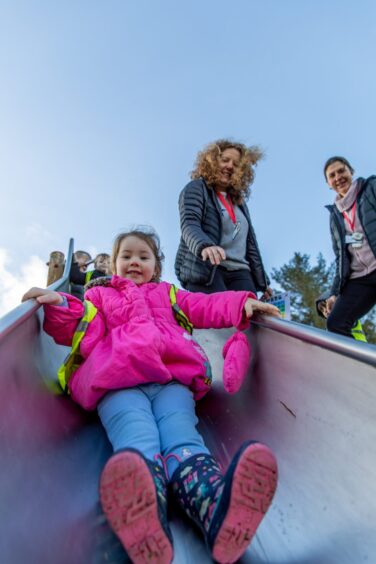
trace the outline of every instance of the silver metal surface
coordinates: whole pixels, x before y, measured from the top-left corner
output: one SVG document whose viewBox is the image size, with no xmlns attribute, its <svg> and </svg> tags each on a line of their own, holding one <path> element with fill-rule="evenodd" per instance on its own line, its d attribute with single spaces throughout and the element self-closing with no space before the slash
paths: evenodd
<svg viewBox="0 0 376 564">
<path fill-rule="evenodd" d="M 359 341 L 336 334 L 327 332 L 314 327 L 303 325 L 295 322 L 282 320 L 269 316 L 254 322 L 254 325 L 271 329 L 285 335 L 289 335 L 305 342 L 322 347 L 327 350 L 331 350 L 339 354 L 376 366 L 376 346 L 366 343 L 360 343 Z"/>
<path fill-rule="evenodd" d="M 375 348 L 295 324 L 261 317 L 248 333 L 253 349 L 252 366 L 242 390 L 233 397 L 225 393 L 221 383 L 222 360 L 221 349 L 230 331 L 199 331 L 194 334 L 209 353 L 216 378 L 212 392 L 198 404 L 200 427 L 209 446 L 225 468 L 242 441 L 253 438 L 266 442 L 275 452 L 279 463 L 280 479 L 275 500 L 242 562 L 281 564 L 352 564 L 376 562 L 376 426 L 375 421 L 376 391 Z M 0 441 L 1 453 L 0 476 L 0 561 L 9 564 L 102 564 L 126 562 L 121 548 L 106 525 L 97 505 L 97 485 L 99 473 L 111 451 L 95 415 L 84 413 L 66 397 L 56 395 L 54 386 L 56 370 L 67 351 L 55 345 L 41 330 L 42 310 L 31 304 L 24 304 L 0 321 Z M 175 543 L 175 564 L 212 562 L 200 535 L 177 515 L 172 515 L 172 527 Z"/>
<path fill-rule="evenodd" d="M 31 315 L 35 312 L 38 306 L 34 300 L 29 300 L 29 301 L 21 304 L 5 315 L 0 318 L 0 340 L 4 338 L 9 331 L 13 331 Z M 49 286 L 49 289 L 57 291 L 67 291 L 69 284 L 69 275 L 73 253 L 73 247 L 74 243 L 73 239 L 70 239 L 64 270 L 63 277 Z"/>
<path fill-rule="evenodd" d="M 376 521 L 376 372 L 373 358 L 370 365 L 363 359 L 362 344 L 357 344 L 360 361 L 344 356 L 343 351 L 335 353 L 331 342 L 328 349 L 306 342 L 307 328 L 294 324 L 295 337 L 274 330 L 276 324 L 265 317 L 262 323 L 253 326 L 250 333 L 253 350 L 253 361 L 249 376 L 239 395 L 227 397 L 219 385 L 199 408 L 201 424 L 205 430 L 210 446 L 225 465 L 243 440 L 255 438 L 268 444 L 277 455 L 280 475 L 279 486 L 274 502 L 245 557 L 243 562 L 304 563 L 345 563 L 376 562 L 376 538 L 374 532 Z M 222 365 L 219 350 L 225 336 L 202 331 L 200 341 L 211 354 L 215 372 L 220 375 Z"/>
</svg>

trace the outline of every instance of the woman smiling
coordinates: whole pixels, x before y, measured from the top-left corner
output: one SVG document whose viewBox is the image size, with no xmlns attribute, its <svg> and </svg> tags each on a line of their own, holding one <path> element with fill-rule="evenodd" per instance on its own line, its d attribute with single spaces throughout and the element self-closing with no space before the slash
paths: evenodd
<svg viewBox="0 0 376 564">
<path fill-rule="evenodd" d="M 263 291 L 266 298 L 270 296 L 269 280 L 265 272 L 257 242 L 246 203 L 254 177 L 254 167 L 263 154 L 258 147 L 248 147 L 243 144 L 224 139 L 210 144 L 198 154 L 195 167 L 191 175 L 192 179 L 182 191 L 179 198 L 179 208 L 181 228 L 181 238 L 175 262 L 176 275 L 184 287 L 191 291 L 199 291 L 207 293 L 229 290 Z"/>
<path fill-rule="evenodd" d="M 357 320 L 369 312 L 376 303 L 376 177 L 353 179 L 354 170 L 346 158 L 338 156 L 334 156 L 327 160 L 324 166 L 324 174 L 329 187 L 337 193 L 334 204 L 326 207 L 330 210 L 330 226 L 334 251 L 336 256 L 336 273 L 327 306 L 330 313 L 326 324 L 329 331 L 352 337 L 352 328 Z"/>
</svg>

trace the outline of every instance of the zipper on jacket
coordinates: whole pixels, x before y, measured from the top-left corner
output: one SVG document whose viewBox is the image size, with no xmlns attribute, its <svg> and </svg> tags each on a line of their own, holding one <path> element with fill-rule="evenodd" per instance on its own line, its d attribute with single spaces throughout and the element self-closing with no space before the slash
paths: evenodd
<svg viewBox="0 0 376 564">
<path fill-rule="evenodd" d="M 339 292 L 343 289 L 345 283 L 344 276 L 343 266 L 344 258 L 344 254 L 346 253 L 346 249 L 343 244 L 343 233 L 346 237 L 346 231 L 344 227 L 342 227 L 339 216 L 339 212 L 335 205 L 333 205 L 333 219 L 335 224 L 336 224 L 340 248 L 339 258 L 340 262 L 339 274 L 340 278 L 339 283 Z"/>
<path fill-rule="evenodd" d="M 205 188 L 208 192 L 208 197 L 210 194 L 210 192 L 212 192 L 214 201 L 213 203 L 218 215 L 219 225 L 219 242 L 216 244 L 219 245 L 221 240 L 222 234 L 222 226 L 221 213 L 219 205 L 217 196 L 216 196 L 214 188 L 208 188 L 208 187 L 204 179 L 203 178 Z M 205 286 L 209 286 L 212 284 L 218 265 L 213 265 L 211 273 L 209 280 L 205 284 Z"/>
<path fill-rule="evenodd" d="M 364 189 L 363 189 L 365 184 L 364 182 L 359 190 L 359 191 L 357 199 L 357 206 L 358 217 L 363 229 L 368 244 L 376 259 L 376 253 L 371 244 L 368 237 L 365 225 L 363 222 L 362 213 L 362 206 L 358 205 L 360 202 L 360 197 L 363 195 Z M 366 196 L 366 194 L 364 194 L 364 199 Z"/>
</svg>

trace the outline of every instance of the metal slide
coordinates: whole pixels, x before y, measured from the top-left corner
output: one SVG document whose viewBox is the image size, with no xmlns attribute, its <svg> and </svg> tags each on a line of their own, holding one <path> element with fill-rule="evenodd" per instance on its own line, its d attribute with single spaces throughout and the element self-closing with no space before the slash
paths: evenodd
<svg viewBox="0 0 376 564">
<path fill-rule="evenodd" d="M 240 562 L 282 564 L 375 564 L 376 558 L 376 348 L 294 323 L 261 317 L 249 332 L 254 358 L 246 383 L 236 396 L 226 395 L 221 384 L 221 350 L 229 331 L 201 331 L 195 333 L 211 358 L 216 380 L 211 393 L 198 404 L 201 429 L 209 446 L 225 467 L 243 440 L 256 438 L 267 443 L 275 451 L 279 464 L 280 480 L 275 500 L 252 543 Z M 99 473 L 111 451 L 95 415 L 86 414 L 68 398 L 57 395 L 55 388 L 56 369 L 66 354 L 66 348 L 57 346 L 41 329 L 42 309 L 30 302 L 20 306 L 0 320 L 0 563 L 8 564 L 119 564 L 127 561 L 119 544 L 108 528 L 98 506 L 97 487 Z M 172 515 L 176 564 L 211 562 L 200 535 L 177 515 Z M 67 266 L 63 278 L 52 286 L 55 290 L 67 288 L 68 270 Z M 72 241 L 67 259 L 69 265 L 73 246 Z"/>
</svg>

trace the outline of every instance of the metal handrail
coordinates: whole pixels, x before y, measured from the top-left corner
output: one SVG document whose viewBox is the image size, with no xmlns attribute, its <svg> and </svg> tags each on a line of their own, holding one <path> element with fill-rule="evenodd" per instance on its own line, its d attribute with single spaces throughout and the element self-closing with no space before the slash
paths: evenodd
<svg viewBox="0 0 376 564">
<path fill-rule="evenodd" d="M 251 322 L 256 326 L 261 327 L 287 335 L 307 343 L 318 346 L 371 365 L 376 366 L 376 346 L 354 340 L 343 336 L 327 332 L 317 328 L 290 321 L 278 319 L 271 316 L 258 316 Z M 18 306 L 0 319 L 0 340 L 35 313 L 40 306 L 35 300 L 30 300 Z M 57 291 L 63 287 L 68 281 L 74 246 L 74 239 L 70 238 L 63 276 L 48 287 L 49 289 Z"/>
<path fill-rule="evenodd" d="M 34 314 L 40 306 L 34 299 L 31 299 L 26 302 L 21 304 L 0 318 L 0 340 L 10 333 L 26 320 Z M 63 274 L 61 278 L 47 287 L 52 290 L 57 291 L 65 286 L 69 280 L 69 276 L 73 253 L 74 245 L 74 241 L 72 237 L 69 242 L 68 251 L 66 257 L 65 265 Z"/>
<path fill-rule="evenodd" d="M 357 341 L 354 339 L 325 331 L 321 329 L 291 321 L 284 320 L 269 316 L 264 315 L 252 320 L 252 323 L 260 327 L 266 328 L 279 333 L 287 335 L 313 345 L 319 346 L 323 348 L 368 364 L 376 366 L 376 346 L 371 344 Z"/>
</svg>

